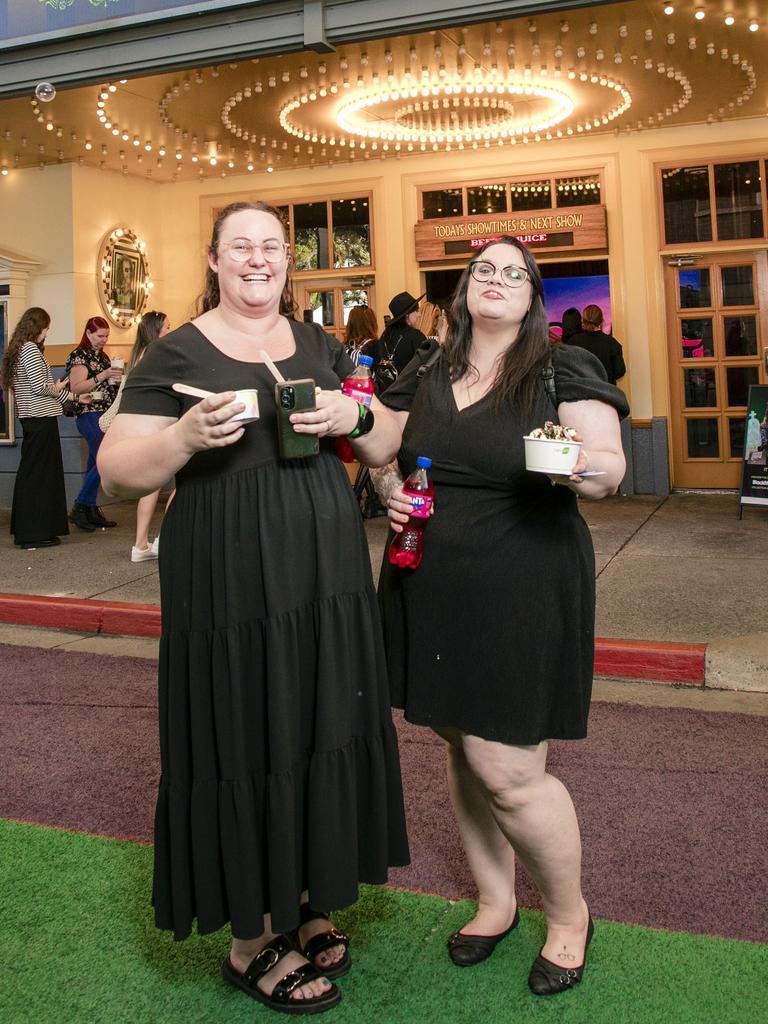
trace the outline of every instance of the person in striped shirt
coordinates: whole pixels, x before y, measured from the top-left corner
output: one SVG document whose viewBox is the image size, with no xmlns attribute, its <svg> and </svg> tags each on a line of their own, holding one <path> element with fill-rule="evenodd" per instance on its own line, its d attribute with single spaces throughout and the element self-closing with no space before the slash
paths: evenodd
<svg viewBox="0 0 768 1024">
<path fill-rule="evenodd" d="M 20 463 L 15 480 L 10 528 L 17 545 L 27 550 L 58 545 L 60 536 L 69 534 L 63 467 L 57 417 L 61 414 L 63 402 L 71 398 L 67 378 L 54 382 L 44 354 L 44 344 L 52 319 L 43 308 L 31 307 L 23 313 L 14 330 L 3 357 L 1 376 L 3 389 L 13 392 L 23 434 Z"/>
</svg>

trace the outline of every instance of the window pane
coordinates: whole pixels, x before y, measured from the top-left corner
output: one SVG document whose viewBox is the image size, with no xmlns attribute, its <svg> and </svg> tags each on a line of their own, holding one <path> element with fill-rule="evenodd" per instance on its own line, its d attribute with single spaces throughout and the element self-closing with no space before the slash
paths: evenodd
<svg viewBox="0 0 768 1024">
<path fill-rule="evenodd" d="M 725 357 L 757 355 L 757 333 L 756 318 L 752 315 L 742 317 L 724 317 Z"/>
<path fill-rule="evenodd" d="M 308 293 L 309 308 L 312 312 L 312 321 L 323 326 L 334 326 L 334 294 L 332 290 Z"/>
<path fill-rule="evenodd" d="M 557 207 L 563 207 L 601 204 L 601 183 L 598 175 L 588 175 L 576 177 L 556 179 Z"/>
<path fill-rule="evenodd" d="M 728 403 L 729 407 L 747 406 L 748 390 L 750 385 L 756 385 L 758 381 L 758 370 L 756 366 L 746 367 L 727 367 L 726 372 Z"/>
<path fill-rule="evenodd" d="M 342 294 L 343 306 L 343 324 L 347 324 L 351 310 L 357 306 L 369 306 L 369 295 L 367 287 L 358 289 L 344 290 Z"/>
<path fill-rule="evenodd" d="M 714 168 L 718 236 L 720 240 L 761 237 L 763 233 L 763 222 L 761 206 L 761 193 L 758 161 L 731 164 L 716 164 Z"/>
<path fill-rule="evenodd" d="M 714 353 L 714 348 L 712 324 L 712 320 L 708 318 L 702 319 L 683 319 L 680 324 L 682 352 L 683 358 L 695 358 L 712 357 Z"/>
<path fill-rule="evenodd" d="M 667 243 L 706 241 L 712 240 L 708 169 L 706 166 L 664 170 L 662 174 L 662 190 L 664 210 L 665 236 Z"/>
<path fill-rule="evenodd" d="M 506 211 L 506 186 L 502 184 L 487 184 L 489 185 L 472 186 L 467 189 L 468 214 L 501 213 Z"/>
<path fill-rule="evenodd" d="M 296 270 L 308 270 L 322 268 L 329 268 L 327 206 L 325 201 L 305 204 L 294 204 L 294 253 Z"/>
<path fill-rule="evenodd" d="M 682 309 L 690 308 L 711 307 L 710 272 L 708 268 L 700 270 L 682 270 L 678 271 L 679 293 L 679 304 Z"/>
<path fill-rule="evenodd" d="M 712 419 L 690 419 L 686 420 L 687 432 L 687 449 L 689 458 L 719 458 L 718 419 Z"/>
<path fill-rule="evenodd" d="M 684 369 L 685 403 L 686 407 L 698 408 L 705 407 L 713 407 L 717 406 L 716 383 L 716 372 L 714 367 L 698 367 L 697 369 Z"/>
<path fill-rule="evenodd" d="M 552 208 L 551 194 L 550 180 L 535 180 L 533 181 L 520 181 L 511 183 L 511 203 L 512 211 L 520 211 Z"/>
<path fill-rule="evenodd" d="M 371 260 L 369 214 L 368 198 L 359 198 L 332 200 L 332 215 L 334 258 L 334 267 L 370 266 Z"/>
<path fill-rule="evenodd" d="M 447 189 L 445 190 L 430 191 L 422 193 L 423 219 L 443 218 L 463 215 L 462 189 Z"/>
<path fill-rule="evenodd" d="M 745 424 L 743 418 L 733 418 L 728 420 L 730 445 L 730 454 L 732 458 L 742 458 L 744 453 Z"/>
<path fill-rule="evenodd" d="M 735 267 L 721 267 L 721 275 L 724 306 L 754 305 L 753 271 L 751 266 L 737 266 Z"/>
</svg>

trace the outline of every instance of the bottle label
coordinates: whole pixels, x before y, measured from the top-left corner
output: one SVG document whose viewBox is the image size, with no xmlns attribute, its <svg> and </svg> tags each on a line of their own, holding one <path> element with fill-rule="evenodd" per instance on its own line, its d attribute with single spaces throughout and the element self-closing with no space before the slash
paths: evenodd
<svg viewBox="0 0 768 1024">
<path fill-rule="evenodd" d="M 411 516 L 418 518 L 426 518 L 430 516 L 433 503 L 433 498 L 425 495 L 416 495 L 409 495 L 411 506 Z"/>
<path fill-rule="evenodd" d="M 343 389 L 343 393 L 368 408 L 370 405 L 372 400 L 373 394 L 355 387 L 351 387 L 347 388 L 346 385 Z"/>
</svg>

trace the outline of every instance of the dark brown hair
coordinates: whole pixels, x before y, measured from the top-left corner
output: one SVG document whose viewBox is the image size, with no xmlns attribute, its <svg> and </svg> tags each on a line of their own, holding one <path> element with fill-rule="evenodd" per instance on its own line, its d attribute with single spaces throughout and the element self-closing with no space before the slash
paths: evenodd
<svg viewBox="0 0 768 1024">
<path fill-rule="evenodd" d="M 110 326 L 106 319 L 99 316 L 95 316 L 88 319 L 86 322 L 82 337 L 76 349 L 91 350 L 93 346 L 88 336 L 88 332 L 92 333 L 96 331 L 105 329 L 109 330 Z"/>
<path fill-rule="evenodd" d="M 219 211 L 213 225 L 211 241 L 207 251 L 210 256 L 217 257 L 222 227 L 229 216 L 244 210 L 252 210 L 264 212 L 274 217 L 280 223 L 284 239 L 288 241 L 288 231 L 278 210 L 267 203 L 257 201 L 255 202 L 239 202 L 233 203 Z M 197 300 L 196 309 L 197 316 L 219 305 L 220 295 L 217 273 L 208 264 L 203 291 Z M 289 264 L 284 287 L 280 299 L 279 313 L 290 318 L 294 318 L 298 307 L 293 294 L 290 278 L 290 268 L 291 258 L 289 253 Z"/>
<path fill-rule="evenodd" d="M 591 332 L 598 331 L 601 327 L 603 323 L 603 314 L 601 308 L 594 304 L 589 304 L 584 309 L 582 313 L 582 324 L 585 331 Z"/>
<path fill-rule="evenodd" d="M 369 340 L 378 340 L 378 327 L 375 314 L 368 306 L 360 305 L 353 307 L 350 311 L 346 329 L 345 342 L 347 346 L 358 346 L 363 342 Z"/>
<path fill-rule="evenodd" d="M 31 307 L 24 312 L 17 323 L 5 349 L 0 372 L 0 382 L 5 390 L 13 386 L 13 379 L 21 348 L 27 342 L 37 343 L 40 335 L 44 329 L 50 326 L 51 320 L 50 315 L 43 309 L 39 307 Z"/>
<path fill-rule="evenodd" d="M 144 313 L 137 329 L 136 339 L 128 362 L 127 371 L 131 370 L 140 359 L 149 345 L 158 338 L 166 318 L 166 313 L 158 311 L 150 311 Z"/>
<path fill-rule="evenodd" d="M 531 407 L 539 382 L 540 371 L 548 364 L 551 348 L 547 316 L 544 306 L 543 284 L 538 266 L 529 250 L 513 236 L 503 236 L 485 244 L 473 257 L 459 280 L 448 315 L 449 326 L 445 346 L 452 380 L 459 380 L 469 369 L 475 369 L 470 360 L 472 336 L 472 322 L 467 305 L 467 292 L 471 276 L 470 267 L 491 245 L 502 244 L 511 245 L 518 250 L 529 273 L 532 294 L 530 306 L 502 360 L 498 375 L 491 389 L 495 395 L 497 407 L 504 403 L 518 404 L 526 411 Z"/>
</svg>

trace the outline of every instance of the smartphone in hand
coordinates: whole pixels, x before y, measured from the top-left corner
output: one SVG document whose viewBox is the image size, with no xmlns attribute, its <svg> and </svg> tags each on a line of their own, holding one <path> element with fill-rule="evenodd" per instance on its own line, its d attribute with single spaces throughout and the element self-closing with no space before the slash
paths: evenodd
<svg viewBox="0 0 768 1024">
<path fill-rule="evenodd" d="M 290 420 L 292 413 L 311 411 L 316 408 L 316 387 L 314 379 L 288 380 L 275 384 L 275 397 L 277 412 L 278 438 L 280 457 L 285 459 L 310 457 L 319 454 L 319 440 L 316 435 L 296 433 Z"/>
</svg>

